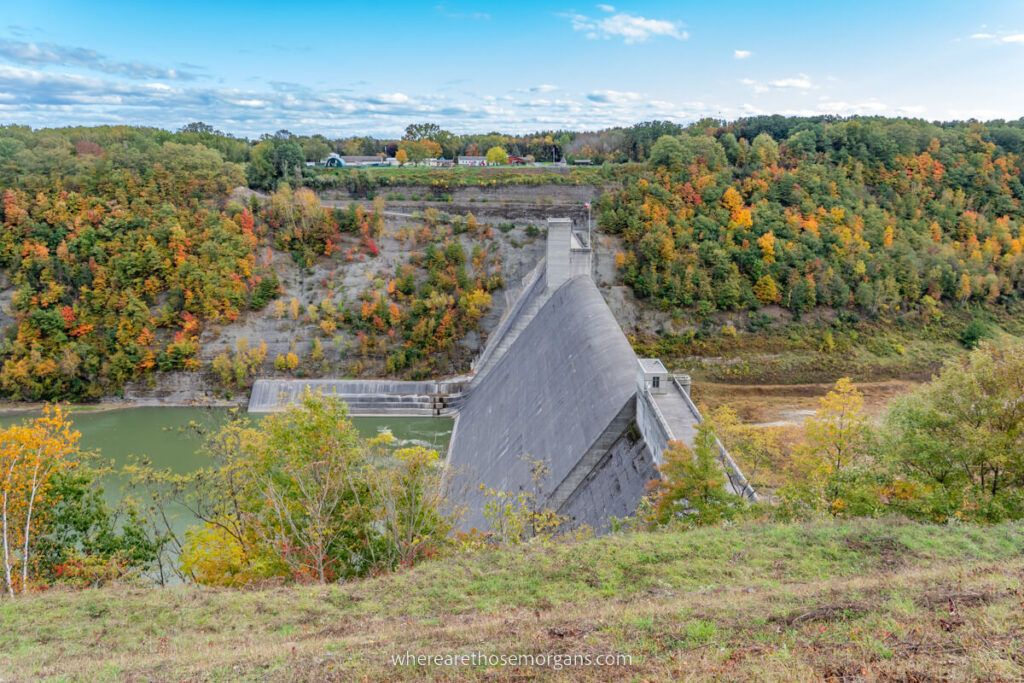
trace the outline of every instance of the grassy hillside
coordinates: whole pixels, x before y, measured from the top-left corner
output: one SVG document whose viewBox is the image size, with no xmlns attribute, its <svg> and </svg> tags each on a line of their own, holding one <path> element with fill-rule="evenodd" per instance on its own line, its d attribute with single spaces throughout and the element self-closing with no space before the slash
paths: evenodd
<svg viewBox="0 0 1024 683">
<path fill-rule="evenodd" d="M 1017 680 L 1024 675 L 1024 624 L 1020 578 L 1024 569 L 1024 526 L 930 526 L 891 519 L 808 525 L 749 525 L 675 533 L 624 534 L 577 543 L 454 557 L 422 565 L 410 571 L 341 586 L 231 590 L 113 588 L 76 593 L 54 592 L 0 604 L 0 680 L 54 679 L 59 680 L 675 680 L 698 679 L 762 680 L 881 679 Z M 395 667 L 390 657 L 405 654 L 629 654 L 632 666 L 575 668 Z"/>
<path fill-rule="evenodd" d="M 639 355 L 660 357 L 675 369 L 688 371 L 699 381 L 733 383 L 794 384 L 832 381 L 839 376 L 851 376 L 859 382 L 892 379 L 927 379 L 939 369 L 944 361 L 965 352 L 965 330 L 979 320 L 982 338 L 998 341 L 1024 336 L 1020 307 L 1015 305 L 1010 311 L 998 312 L 949 310 L 940 321 L 929 323 L 913 320 L 841 322 L 823 314 L 818 320 L 788 321 L 784 315 L 763 327 L 756 327 L 750 317 L 720 315 L 719 319 L 679 334 L 656 334 L 648 330 L 633 336 L 634 347 Z"/>
</svg>

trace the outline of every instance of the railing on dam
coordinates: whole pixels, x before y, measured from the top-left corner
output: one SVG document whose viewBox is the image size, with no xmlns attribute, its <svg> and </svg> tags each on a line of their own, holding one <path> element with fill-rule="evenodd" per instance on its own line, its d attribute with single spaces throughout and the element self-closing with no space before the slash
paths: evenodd
<svg viewBox="0 0 1024 683">
<path fill-rule="evenodd" d="M 718 437 L 716 435 L 715 440 L 719 455 L 719 460 L 723 467 L 733 492 L 757 503 L 758 497 L 756 492 L 746 479 L 742 472 Z M 671 382 L 672 386 L 680 394 L 698 423 L 704 420 L 702 415 L 688 393 L 679 381 L 677 377 L 673 376 Z"/>
<path fill-rule="evenodd" d="M 544 289 L 545 283 L 545 260 L 542 258 L 532 271 L 525 277 L 513 301 L 489 337 L 484 348 L 471 365 L 474 371 L 484 367 L 500 345 L 502 340 L 516 322 L 520 315 L 537 292 Z"/>
<path fill-rule="evenodd" d="M 655 396 L 645 387 L 638 391 L 636 412 L 638 429 L 651 450 L 656 464 L 660 465 L 664 463 L 664 452 L 671 440 L 681 440 L 693 447 L 693 435 L 696 425 L 703 421 L 702 415 L 677 377 L 672 377 L 670 381 L 671 394 L 661 395 L 663 399 L 674 401 L 669 404 L 674 420 L 679 423 L 674 430 L 672 423 L 661 409 Z M 715 442 L 718 453 L 718 459 L 727 477 L 729 488 L 736 494 L 756 502 L 758 498 L 756 493 L 720 440 L 715 436 Z"/>
</svg>

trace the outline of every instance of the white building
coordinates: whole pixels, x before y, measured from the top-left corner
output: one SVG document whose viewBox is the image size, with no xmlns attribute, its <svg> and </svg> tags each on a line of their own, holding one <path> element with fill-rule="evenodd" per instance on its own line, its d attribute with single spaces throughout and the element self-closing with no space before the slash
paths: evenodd
<svg viewBox="0 0 1024 683">
<path fill-rule="evenodd" d="M 459 156 L 457 162 L 458 166 L 486 166 L 487 164 L 486 157 L 482 156 Z"/>
<path fill-rule="evenodd" d="M 654 358 L 638 358 L 638 368 L 637 381 L 640 388 L 648 390 L 652 394 L 662 394 L 666 393 L 669 381 L 668 372 L 660 359 Z"/>
<path fill-rule="evenodd" d="M 332 152 L 326 159 L 321 162 L 321 165 L 328 167 L 359 167 L 389 165 L 390 159 L 386 159 L 380 156 L 342 156 Z"/>
</svg>

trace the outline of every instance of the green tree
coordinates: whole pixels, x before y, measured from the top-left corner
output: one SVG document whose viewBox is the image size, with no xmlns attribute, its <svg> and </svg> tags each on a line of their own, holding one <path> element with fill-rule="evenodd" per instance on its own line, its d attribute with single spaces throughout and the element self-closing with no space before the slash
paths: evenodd
<svg viewBox="0 0 1024 683">
<path fill-rule="evenodd" d="M 984 342 L 968 355 L 949 360 L 934 380 L 895 402 L 885 419 L 880 450 L 890 458 L 900 476 L 912 484 L 916 495 L 910 496 L 906 509 L 939 520 L 955 517 L 993 521 L 1024 516 L 1024 400 L 1024 341 L 1010 341 L 997 344 Z"/>
<path fill-rule="evenodd" d="M 59 584 L 82 588 L 95 587 L 111 581 L 139 577 L 154 567 L 167 537 L 149 533 L 144 515 L 130 499 L 124 499 L 115 510 L 106 503 L 103 489 L 99 484 L 101 473 L 81 461 L 76 468 L 58 473 L 54 478 L 50 491 L 50 501 L 44 513 L 40 536 L 36 544 L 35 581 L 47 585 Z"/>
<path fill-rule="evenodd" d="M 718 460 L 718 444 L 712 425 L 706 420 L 698 425 L 693 451 L 681 441 L 672 441 L 664 453 L 664 464 L 658 468 L 663 478 L 654 482 L 653 490 L 654 498 L 653 521 L 658 524 L 678 523 L 687 526 L 694 526 L 714 524 L 734 516 L 743 504 L 741 499 L 727 492 L 725 474 Z"/>
<path fill-rule="evenodd" d="M 371 497 L 385 539 L 384 562 L 390 569 L 399 566 L 409 567 L 421 559 L 434 555 L 448 543 L 447 537 L 452 525 L 450 519 L 442 513 L 444 502 L 440 479 L 441 461 L 438 452 L 419 446 L 400 448 L 392 452 L 371 447 L 381 444 L 388 445 L 394 440 L 388 431 L 385 437 L 371 440 L 370 444 L 373 455 L 368 477 Z"/>
<path fill-rule="evenodd" d="M 674 172 L 681 171 L 685 163 L 685 151 L 679 136 L 665 135 L 658 138 L 651 149 L 648 161 L 651 166 L 662 167 Z"/>
<path fill-rule="evenodd" d="M 372 566 L 379 549 L 373 539 L 372 520 L 368 487 L 362 472 L 364 457 L 358 432 L 349 419 L 347 406 L 342 402 L 306 391 L 299 405 L 265 418 L 259 426 L 260 438 L 252 447 L 250 474 L 265 510 L 259 526 L 264 542 L 282 549 L 281 555 L 294 577 L 308 577 L 322 584 L 335 577 L 362 573 Z"/>
<path fill-rule="evenodd" d="M 406 127 L 403 139 L 412 141 L 435 140 L 445 131 L 436 123 L 425 123 L 411 124 Z"/>
<path fill-rule="evenodd" d="M 294 177 L 304 165 L 306 156 L 300 143 L 289 138 L 271 137 L 262 141 L 252 148 L 250 161 L 246 173 L 249 184 L 253 188 L 270 190 L 275 188 L 280 180 Z"/>
<path fill-rule="evenodd" d="M 761 133 L 754 138 L 752 145 L 752 149 L 755 157 L 762 166 L 769 166 L 779 162 L 779 146 L 769 133 Z"/>
</svg>

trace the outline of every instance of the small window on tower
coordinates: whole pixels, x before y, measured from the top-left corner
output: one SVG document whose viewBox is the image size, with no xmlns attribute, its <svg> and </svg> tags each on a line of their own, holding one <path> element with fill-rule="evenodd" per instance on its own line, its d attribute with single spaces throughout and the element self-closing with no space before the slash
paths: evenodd
<svg viewBox="0 0 1024 683">
<path fill-rule="evenodd" d="M 655 375 L 652 379 L 652 388 L 659 388 L 660 386 L 660 377 Z"/>
</svg>

